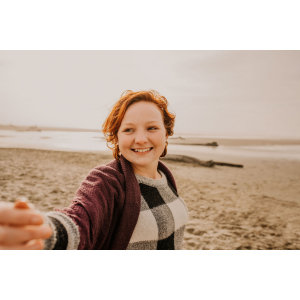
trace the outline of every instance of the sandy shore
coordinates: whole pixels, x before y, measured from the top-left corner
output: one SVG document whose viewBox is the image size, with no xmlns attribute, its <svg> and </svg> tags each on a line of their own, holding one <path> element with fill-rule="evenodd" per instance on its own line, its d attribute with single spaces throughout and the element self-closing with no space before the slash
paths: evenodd
<svg viewBox="0 0 300 300">
<path fill-rule="evenodd" d="M 243 169 L 218 166 L 208 168 L 186 163 L 164 161 L 174 174 L 181 197 L 185 200 L 189 210 L 189 222 L 185 231 L 184 249 L 300 249 L 300 161 L 251 159 L 240 158 L 239 162 L 245 164 Z M 76 190 L 89 171 L 93 167 L 113 160 L 110 155 L 95 153 L 49 151 L 41 150 L 18 149 L 0 149 L 0 175 L 1 201 L 12 201 L 19 196 L 26 196 L 42 211 L 49 211 L 56 207 L 61 208 L 68 206 L 73 197 Z"/>
</svg>

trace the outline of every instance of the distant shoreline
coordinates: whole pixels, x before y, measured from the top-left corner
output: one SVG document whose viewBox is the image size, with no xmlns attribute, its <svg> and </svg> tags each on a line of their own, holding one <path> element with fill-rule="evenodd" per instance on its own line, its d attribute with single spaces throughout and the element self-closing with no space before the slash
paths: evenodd
<svg viewBox="0 0 300 300">
<path fill-rule="evenodd" d="M 72 128 L 54 127 L 50 127 L 30 126 L 22 126 L 8 125 L 4 125 L 0 124 L 0 130 L 9 130 L 25 132 L 28 131 L 37 131 L 35 132 L 44 131 L 57 131 L 76 132 L 103 132 L 100 130 L 92 129 Z"/>
<path fill-rule="evenodd" d="M 183 134 L 179 135 L 175 133 L 173 136 L 169 137 L 168 142 L 171 145 L 177 145 L 200 146 L 210 147 L 227 146 L 273 146 L 280 145 L 278 146 L 291 145 L 300 145 L 300 138 L 258 138 L 240 138 L 232 136 L 231 137 L 227 136 L 211 136 L 204 135 L 203 137 L 199 135 L 193 135 L 191 134 L 187 135 Z M 45 132 L 49 131 L 66 132 L 89 132 L 102 133 L 101 130 L 90 129 L 70 128 L 62 128 L 31 126 L 26 126 L 4 125 L 0 124 L 0 130 L 5 130 L 19 132 Z M 216 143 L 216 145 L 204 145 L 207 144 L 211 144 L 212 143 Z"/>
<path fill-rule="evenodd" d="M 203 138 L 186 138 L 182 139 L 174 138 L 169 138 L 168 141 L 169 144 L 184 145 L 188 145 L 195 146 L 208 143 L 216 142 L 220 146 L 259 146 L 292 145 L 300 145 L 300 139 L 248 139 L 226 138 L 214 138 L 207 137 Z M 209 147 L 215 147 L 213 146 L 206 146 Z"/>
</svg>

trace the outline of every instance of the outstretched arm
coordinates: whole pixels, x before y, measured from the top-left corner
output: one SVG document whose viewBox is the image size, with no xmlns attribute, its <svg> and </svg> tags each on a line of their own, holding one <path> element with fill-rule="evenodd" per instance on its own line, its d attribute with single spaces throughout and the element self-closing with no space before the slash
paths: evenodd
<svg viewBox="0 0 300 300">
<path fill-rule="evenodd" d="M 27 201 L 19 201 L 14 205 L 10 203 L 1 203 L 0 210 L 0 249 L 54 249 L 66 250 L 77 249 L 109 249 L 111 236 L 123 208 L 125 196 L 122 193 L 122 176 L 113 169 L 109 167 L 101 167 L 95 168 L 89 174 L 78 189 L 74 198 L 69 206 L 61 210 L 54 211 L 43 214 L 34 210 Z M 33 221 L 33 217 L 38 217 L 37 221 Z"/>
</svg>

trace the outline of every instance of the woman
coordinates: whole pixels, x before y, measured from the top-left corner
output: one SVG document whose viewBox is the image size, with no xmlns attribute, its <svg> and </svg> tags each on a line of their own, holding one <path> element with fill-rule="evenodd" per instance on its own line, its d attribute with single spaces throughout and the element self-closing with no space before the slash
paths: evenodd
<svg viewBox="0 0 300 300">
<path fill-rule="evenodd" d="M 184 201 L 178 196 L 174 179 L 170 171 L 159 159 L 167 154 L 167 138 L 173 134 L 175 116 L 168 111 L 168 103 L 166 99 L 154 91 L 142 91 L 138 92 L 126 91 L 117 102 L 104 123 L 102 128 L 109 148 L 113 150 L 114 160 L 107 164 L 94 168 L 80 186 L 72 202 L 69 207 L 44 214 L 40 214 L 32 209 L 23 201 L 17 201 L 14 206 L 7 204 L 0 209 L 0 248 L 5 249 L 72 249 L 182 249 L 183 235 L 187 219 L 187 210 Z M 43 217 L 45 225 L 35 226 L 43 223 Z"/>
</svg>

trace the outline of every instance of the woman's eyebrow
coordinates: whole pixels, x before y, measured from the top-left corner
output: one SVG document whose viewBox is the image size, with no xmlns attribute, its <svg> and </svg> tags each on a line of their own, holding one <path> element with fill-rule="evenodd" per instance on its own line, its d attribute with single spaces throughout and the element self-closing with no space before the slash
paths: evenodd
<svg viewBox="0 0 300 300">
<path fill-rule="evenodd" d="M 155 120 L 151 120 L 153 121 L 149 121 L 144 124 L 155 123 L 159 121 Z M 135 125 L 134 123 L 125 123 L 123 124 L 122 125 L 122 126 Z"/>
<path fill-rule="evenodd" d="M 146 122 L 146 124 L 159 122 L 157 120 L 154 120 Z"/>
</svg>

